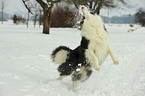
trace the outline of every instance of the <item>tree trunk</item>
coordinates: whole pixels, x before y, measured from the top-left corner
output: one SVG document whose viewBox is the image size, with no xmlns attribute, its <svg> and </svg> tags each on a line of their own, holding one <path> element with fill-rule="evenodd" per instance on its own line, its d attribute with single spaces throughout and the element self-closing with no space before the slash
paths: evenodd
<svg viewBox="0 0 145 96">
<path fill-rule="evenodd" d="M 28 12 L 27 23 L 27 27 L 28 29 L 29 21 L 29 10 Z"/>
<path fill-rule="evenodd" d="M 36 21 L 38 14 L 35 14 L 34 19 L 34 29 L 36 25 Z"/>
<path fill-rule="evenodd" d="M 101 8 L 99 6 L 96 11 L 97 13 L 98 16 L 100 13 Z"/>
<path fill-rule="evenodd" d="M 41 19 L 42 21 L 41 12 L 41 8 L 39 11 L 40 16 L 39 19 L 39 28 L 41 25 Z"/>
<path fill-rule="evenodd" d="M 47 0 L 47 3 L 46 3 L 42 0 L 36 0 L 41 6 L 43 9 L 43 14 L 44 16 L 43 21 L 44 19 L 43 24 L 43 33 L 45 34 L 49 34 L 51 24 L 52 16 L 52 9 L 54 5 L 54 3 L 57 3 L 61 1 L 62 0 L 53 1 L 55 0 Z M 47 6 L 51 5 L 50 6 L 50 7 Z M 49 2 L 49 3 L 48 4 L 48 2 Z M 50 4 L 50 2 L 51 2 L 51 3 Z"/>
<path fill-rule="evenodd" d="M 50 29 L 52 16 L 50 15 L 52 15 L 51 10 L 51 9 L 46 10 L 48 9 L 43 9 L 44 15 L 43 28 L 43 33 L 45 34 L 49 34 L 50 32 L 49 33 Z"/>
<path fill-rule="evenodd" d="M 1 13 L 2 19 L 2 25 L 3 23 L 3 9 Z"/>
<path fill-rule="evenodd" d="M 3 19 L 4 15 L 4 11 L 5 3 L 6 2 L 2 1 L 2 8 L 1 13 L 2 19 L 1 17 L 2 21 L 2 23 L 3 25 L 3 21 L 4 17 Z"/>
</svg>

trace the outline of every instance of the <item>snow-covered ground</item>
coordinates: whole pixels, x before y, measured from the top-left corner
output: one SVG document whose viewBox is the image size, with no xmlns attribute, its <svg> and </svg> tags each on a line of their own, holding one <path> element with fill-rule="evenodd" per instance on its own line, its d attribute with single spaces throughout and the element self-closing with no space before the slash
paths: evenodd
<svg viewBox="0 0 145 96">
<path fill-rule="evenodd" d="M 4 22 L 4 24 L 0 24 L 0 96 L 145 96 L 145 28 L 140 28 L 133 32 L 127 32 L 129 29 L 129 25 L 106 25 L 110 39 L 112 47 L 120 63 L 119 65 L 114 65 L 110 57 L 108 56 L 104 63 L 99 67 L 101 67 L 100 71 L 93 70 L 92 76 L 85 82 L 78 85 L 82 88 L 76 92 L 71 91 L 71 86 L 72 82 L 70 76 L 61 81 L 56 80 L 59 75 L 56 69 L 58 65 L 54 64 L 49 56 L 54 48 L 60 45 L 65 45 L 71 48 L 77 47 L 81 39 L 81 32 L 76 29 L 68 28 L 51 28 L 51 35 L 45 35 L 41 33 L 42 29 L 37 26 L 35 29 L 31 24 L 29 28 L 26 28 L 26 25 L 14 25 L 10 22 Z"/>
</svg>

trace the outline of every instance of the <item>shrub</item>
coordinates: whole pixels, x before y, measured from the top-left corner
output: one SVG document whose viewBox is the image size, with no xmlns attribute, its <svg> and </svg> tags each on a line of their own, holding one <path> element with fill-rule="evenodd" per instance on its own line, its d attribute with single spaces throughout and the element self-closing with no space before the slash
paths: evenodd
<svg viewBox="0 0 145 96">
<path fill-rule="evenodd" d="M 76 21 L 77 15 L 77 14 L 71 10 L 70 9 L 69 7 L 63 7 L 65 8 L 61 7 L 58 7 L 53 11 L 52 16 L 52 20 L 51 27 L 72 27 L 76 24 L 77 20 Z"/>
<path fill-rule="evenodd" d="M 21 24 L 19 23 L 25 24 L 26 23 L 26 19 L 21 16 L 14 15 L 12 18 L 13 19 L 13 23 L 16 24 Z"/>
<path fill-rule="evenodd" d="M 139 10 L 135 15 L 135 19 L 136 23 L 138 23 L 142 25 L 143 26 L 145 26 L 145 10 L 141 9 L 139 9 Z"/>
</svg>

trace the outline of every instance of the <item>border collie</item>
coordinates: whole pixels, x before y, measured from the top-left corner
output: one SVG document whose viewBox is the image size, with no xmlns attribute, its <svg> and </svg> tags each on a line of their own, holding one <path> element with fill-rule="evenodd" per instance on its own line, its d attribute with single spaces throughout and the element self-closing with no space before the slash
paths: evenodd
<svg viewBox="0 0 145 96">
<path fill-rule="evenodd" d="M 57 80 L 61 80 L 65 77 L 71 75 L 73 83 L 73 90 L 76 90 L 78 83 L 86 80 L 89 78 L 92 72 L 92 68 L 94 68 L 99 71 L 100 70 L 100 66 L 103 62 L 109 53 L 114 63 L 115 64 L 119 64 L 119 63 L 113 52 L 109 42 L 109 38 L 104 28 L 104 24 L 102 21 L 101 17 L 97 15 L 93 15 L 84 7 L 82 7 L 82 11 L 85 18 L 82 28 L 82 39 L 80 45 L 81 46 L 79 46 L 73 50 L 65 46 L 60 46 L 55 49 L 52 53 L 51 55 L 53 60 L 56 64 L 60 64 L 58 68 L 59 73 L 60 71 L 60 76 Z"/>
</svg>

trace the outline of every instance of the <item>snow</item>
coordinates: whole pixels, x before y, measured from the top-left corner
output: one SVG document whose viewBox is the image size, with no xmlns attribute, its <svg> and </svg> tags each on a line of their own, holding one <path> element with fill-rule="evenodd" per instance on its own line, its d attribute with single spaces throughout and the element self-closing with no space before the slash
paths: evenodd
<svg viewBox="0 0 145 96">
<path fill-rule="evenodd" d="M 100 71 L 93 70 L 92 76 L 85 82 L 79 84 L 81 89 L 76 92 L 71 91 L 71 86 L 72 82 L 70 76 L 61 81 L 55 80 L 58 78 L 59 74 L 56 69 L 57 69 L 58 65 L 54 64 L 51 59 L 50 55 L 53 49 L 60 45 L 64 45 L 68 46 L 73 49 L 73 48 L 77 47 L 81 40 L 80 31 L 74 28 L 51 28 L 51 35 L 45 35 L 41 33 L 42 29 L 37 26 L 35 29 L 31 24 L 28 29 L 25 25 L 15 25 L 11 22 L 4 22 L 4 24 L 0 24 L 0 96 L 145 96 L 145 63 L 145 28 L 141 27 L 133 32 L 128 32 L 129 28 L 129 25 L 112 24 L 106 24 L 110 38 L 111 45 L 120 63 L 119 65 L 114 65 L 109 55 L 104 63 L 100 67 Z"/>
</svg>

